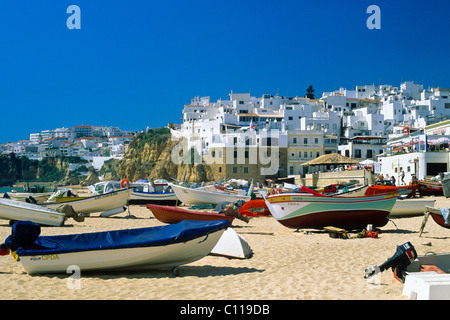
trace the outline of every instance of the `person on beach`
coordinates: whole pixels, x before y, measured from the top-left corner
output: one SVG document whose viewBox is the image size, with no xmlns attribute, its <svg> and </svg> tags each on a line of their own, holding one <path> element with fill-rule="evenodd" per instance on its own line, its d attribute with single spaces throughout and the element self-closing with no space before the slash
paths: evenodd
<svg viewBox="0 0 450 320">
<path fill-rule="evenodd" d="M 393 185 L 395 186 L 396 180 L 393 174 L 390 179 Z"/>
</svg>

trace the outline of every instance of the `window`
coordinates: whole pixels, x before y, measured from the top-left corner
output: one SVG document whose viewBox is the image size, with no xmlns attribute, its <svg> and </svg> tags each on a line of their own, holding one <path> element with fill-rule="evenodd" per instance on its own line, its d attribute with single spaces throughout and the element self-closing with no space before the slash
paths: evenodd
<svg viewBox="0 0 450 320">
<path fill-rule="evenodd" d="M 212 151 L 212 157 L 215 157 L 215 151 Z"/>
<path fill-rule="evenodd" d="M 233 173 L 237 173 L 237 167 L 233 167 Z"/>
<path fill-rule="evenodd" d="M 288 120 L 293 120 L 293 118 L 294 117 L 290 116 L 289 115 Z"/>
<path fill-rule="evenodd" d="M 296 144 L 297 142 L 297 138 L 293 138 L 293 143 Z"/>
<path fill-rule="evenodd" d="M 304 158 L 305 158 L 309 157 L 307 156 L 307 152 L 305 150 L 304 154 Z"/>
<path fill-rule="evenodd" d="M 222 171 L 222 167 L 219 167 L 219 170 L 218 170 L 220 174 Z"/>
<path fill-rule="evenodd" d="M 244 173 L 248 173 L 248 167 L 244 167 Z"/>
<path fill-rule="evenodd" d="M 320 139 L 316 138 L 315 139 L 315 144 L 316 144 L 320 143 L 317 141 Z"/>
<path fill-rule="evenodd" d="M 308 138 L 304 138 L 304 144 L 308 144 Z"/>
<path fill-rule="evenodd" d="M 361 149 L 355 149 L 355 158 L 361 158 Z"/>
</svg>

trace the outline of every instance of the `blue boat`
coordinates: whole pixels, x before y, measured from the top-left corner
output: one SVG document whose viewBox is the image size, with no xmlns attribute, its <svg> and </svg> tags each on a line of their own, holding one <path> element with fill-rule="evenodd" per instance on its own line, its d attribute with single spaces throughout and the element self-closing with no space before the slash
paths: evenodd
<svg viewBox="0 0 450 320">
<path fill-rule="evenodd" d="M 15 223 L 12 227 L 12 233 L 6 240 L 3 247 L 8 247 L 17 261 L 20 261 L 26 272 L 30 274 L 39 273 L 66 273 L 69 267 L 76 266 L 82 271 L 107 270 L 143 270 L 172 268 L 198 260 L 209 254 L 219 240 L 226 228 L 230 226 L 230 222 L 226 220 L 210 221 L 194 221 L 186 220 L 176 224 L 153 227 L 117 230 L 91 233 L 51 236 L 40 236 L 40 226 L 30 221 L 22 221 Z"/>
</svg>

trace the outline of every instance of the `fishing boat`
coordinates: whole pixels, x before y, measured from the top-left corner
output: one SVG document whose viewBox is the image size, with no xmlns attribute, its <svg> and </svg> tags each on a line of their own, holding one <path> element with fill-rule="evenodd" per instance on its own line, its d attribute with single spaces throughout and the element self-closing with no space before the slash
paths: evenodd
<svg viewBox="0 0 450 320">
<path fill-rule="evenodd" d="M 130 196 L 130 203 L 144 203 L 171 204 L 176 204 L 180 202 L 176 195 L 166 180 L 157 180 L 152 182 L 144 180 L 135 182 L 129 184 L 132 189 Z"/>
<path fill-rule="evenodd" d="M 190 188 L 182 186 L 175 184 L 169 184 L 174 191 L 178 199 L 185 204 L 195 205 L 206 204 L 217 204 L 221 202 L 235 202 L 239 200 L 247 201 L 251 200 L 251 195 L 252 185 L 247 192 L 243 190 L 237 194 L 233 194 L 224 192 L 216 192 L 208 190 L 204 188 Z"/>
<path fill-rule="evenodd" d="M 147 180 L 140 180 L 130 183 L 127 179 L 123 179 L 120 181 L 102 181 L 88 187 L 91 192 L 91 195 L 103 194 L 114 190 L 118 190 L 124 188 L 131 188 L 129 199 L 129 203 L 147 203 L 170 204 L 177 204 L 178 199 L 166 180 L 157 180 L 152 182 Z"/>
<path fill-rule="evenodd" d="M 398 197 L 391 212 L 390 217 L 405 217 L 423 215 L 426 211 L 428 206 L 433 207 L 436 201 L 432 199 L 408 198 L 402 198 Z"/>
<path fill-rule="evenodd" d="M 426 217 L 425 215 L 424 219 L 427 219 L 427 213 L 431 216 L 434 221 L 440 226 L 444 228 L 450 229 L 450 216 L 449 209 L 447 208 L 437 208 L 430 206 L 426 206 Z M 426 220 L 424 221 L 426 224 Z"/>
<path fill-rule="evenodd" d="M 20 221 L 29 220 L 39 224 L 51 226 L 62 226 L 66 219 L 65 213 L 61 213 L 53 209 L 47 208 L 40 205 L 9 199 L 0 198 L 0 219 L 14 221 Z"/>
<path fill-rule="evenodd" d="M 69 201 L 78 200 L 86 198 L 87 197 L 82 196 L 78 196 L 78 195 L 73 193 L 71 189 L 60 189 L 56 191 L 44 202 L 50 203 L 57 202 L 65 202 Z"/>
<path fill-rule="evenodd" d="M 262 216 L 269 216 L 270 212 L 264 200 L 265 199 L 254 199 L 244 203 L 239 209 L 239 213 L 242 215 L 253 217 Z"/>
<path fill-rule="evenodd" d="M 409 299 L 422 300 L 446 300 L 450 299 L 450 265 L 450 253 L 434 254 L 435 253 L 418 256 L 414 247 L 409 241 L 398 246 L 394 255 L 382 264 L 378 266 L 374 265 L 368 267 L 365 271 L 364 278 L 368 279 L 391 268 L 395 278 L 404 284 L 403 295 L 407 295 Z"/>
<path fill-rule="evenodd" d="M 366 193 L 369 186 L 367 185 L 348 186 L 340 184 L 333 184 L 328 186 L 324 187 L 323 194 L 329 196 L 336 196 L 340 195 L 351 196 L 362 196 Z"/>
<path fill-rule="evenodd" d="M 374 195 L 390 193 L 397 193 L 401 196 L 403 196 L 414 197 L 419 187 L 417 184 L 413 185 L 398 186 L 390 185 L 380 185 L 377 184 L 373 185 L 369 185 L 365 193 L 366 196 L 370 196 Z"/>
<path fill-rule="evenodd" d="M 4 244 L 22 265 L 26 272 L 30 274 L 41 273 L 66 273 L 69 266 L 76 266 L 83 272 L 89 271 L 122 270 L 148 270 L 172 268 L 198 260 L 208 255 L 215 246 L 230 223 L 226 220 L 212 221 L 190 221 L 186 220 L 179 223 L 162 226 L 88 233 L 51 236 L 41 236 L 37 225 L 27 221 L 13 225 L 12 234 L 6 240 Z"/>
<path fill-rule="evenodd" d="M 129 196 L 131 189 L 120 189 L 102 194 L 86 197 L 81 199 L 64 202 L 71 205 L 76 212 L 80 214 L 87 215 L 94 213 L 101 212 L 100 217 L 106 217 L 126 211 L 125 210 L 128 202 Z M 58 208 L 62 204 L 59 202 L 52 203 L 45 203 L 41 205 L 53 209 Z"/>
<path fill-rule="evenodd" d="M 268 207 L 272 216 L 283 225 L 290 228 L 300 229 L 304 228 L 321 229 L 327 226 L 348 229 L 366 227 L 369 223 L 376 227 L 381 227 L 387 224 L 390 213 L 396 201 L 396 194 L 359 197 L 329 197 L 318 194 L 304 195 L 293 193 L 285 194 L 273 195 L 265 197 L 267 207 Z"/>
<path fill-rule="evenodd" d="M 29 197 L 31 197 L 36 200 L 37 204 L 43 203 L 54 193 L 52 192 L 20 192 L 10 191 L 12 192 L 7 192 L 8 197 L 14 200 L 21 201 L 25 202 Z"/>
<path fill-rule="evenodd" d="M 234 216 L 228 216 L 215 212 L 204 212 L 195 210 L 191 210 L 173 206 L 168 206 L 151 204 L 147 204 L 147 209 L 151 210 L 152 214 L 161 222 L 170 224 L 177 223 L 184 220 L 199 220 L 203 221 L 226 220 L 230 221 L 230 224 L 234 220 Z"/>
<path fill-rule="evenodd" d="M 426 196 L 435 195 L 443 195 L 443 187 L 442 182 L 438 181 L 424 180 L 418 180 L 417 185 L 418 183 L 418 192 L 419 192 L 421 196 L 423 196 L 428 195 Z"/>
</svg>

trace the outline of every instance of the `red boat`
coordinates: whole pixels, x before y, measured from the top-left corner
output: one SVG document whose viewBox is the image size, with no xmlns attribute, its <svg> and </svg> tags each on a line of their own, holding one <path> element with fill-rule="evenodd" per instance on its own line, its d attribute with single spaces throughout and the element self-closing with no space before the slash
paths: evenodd
<svg viewBox="0 0 450 320">
<path fill-rule="evenodd" d="M 410 197 L 414 197 L 419 187 L 417 184 L 413 185 L 398 186 L 386 185 L 379 185 L 375 184 L 377 185 L 372 185 L 368 187 L 365 194 L 366 196 L 370 196 L 379 194 L 390 193 L 399 193 L 399 195 L 407 195 L 408 199 Z"/>
<path fill-rule="evenodd" d="M 443 195 L 443 186 L 441 182 L 439 181 L 434 181 L 420 180 L 416 183 L 418 183 L 418 190 L 421 196 L 428 195 Z"/>
<path fill-rule="evenodd" d="M 436 223 L 442 227 L 449 229 L 450 229 L 450 225 L 446 223 L 444 216 L 442 214 L 441 210 L 436 208 L 427 207 L 427 212 L 429 212 L 431 216 Z"/>
<path fill-rule="evenodd" d="M 157 205 L 151 204 L 147 204 L 146 208 L 147 207 L 159 221 L 170 224 L 177 223 L 184 220 L 200 220 L 204 221 L 221 220 L 229 220 L 231 223 L 234 219 L 234 217 L 223 214 L 212 212 L 206 212 L 190 210 L 178 207 L 172 206 Z"/>
</svg>

